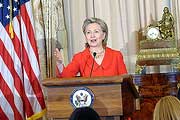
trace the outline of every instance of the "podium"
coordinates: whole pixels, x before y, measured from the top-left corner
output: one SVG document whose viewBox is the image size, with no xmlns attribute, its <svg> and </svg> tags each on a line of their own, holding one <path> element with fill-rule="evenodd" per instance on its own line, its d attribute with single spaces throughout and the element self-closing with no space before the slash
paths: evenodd
<svg viewBox="0 0 180 120">
<path fill-rule="evenodd" d="M 135 99 L 139 97 L 138 93 L 133 83 L 133 79 L 131 75 L 121 75 L 123 76 L 102 77 L 95 77 L 87 78 L 83 77 L 63 78 L 50 78 L 43 80 L 42 84 L 43 84 L 45 91 L 46 97 L 47 113 L 47 117 L 49 118 L 68 119 L 73 111 L 74 109 L 70 102 L 70 96 L 73 90 L 78 87 L 86 87 L 90 89 L 93 92 L 94 96 L 94 102 L 93 107 L 96 111 L 101 117 L 108 116 L 117 116 L 120 118 L 124 118 L 127 116 L 131 116 L 132 112 L 134 112 L 136 108 L 135 103 Z"/>
</svg>

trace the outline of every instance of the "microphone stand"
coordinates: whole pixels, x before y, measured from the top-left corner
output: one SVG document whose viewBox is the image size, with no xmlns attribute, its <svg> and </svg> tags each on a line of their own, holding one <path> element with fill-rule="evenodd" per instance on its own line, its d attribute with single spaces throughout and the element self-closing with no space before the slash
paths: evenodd
<svg viewBox="0 0 180 120">
<path fill-rule="evenodd" d="M 93 61 L 92 68 L 91 67 L 90 78 L 92 75 L 92 71 L 94 66 L 95 58 L 95 57 L 97 53 L 95 52 L 93 52 L 93 59 L 94 57 Z"/>
</svg>

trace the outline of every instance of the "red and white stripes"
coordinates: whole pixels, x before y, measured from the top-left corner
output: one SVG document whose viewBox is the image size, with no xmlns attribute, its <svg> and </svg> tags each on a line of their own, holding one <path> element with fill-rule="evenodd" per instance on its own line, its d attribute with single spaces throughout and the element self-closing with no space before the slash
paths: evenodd
<svg viewBox="0 0 180 120">
<path fill-rule="evenodd" d="M 33 16 L 31 6 L 31 0 L 20 6 L 20 14 L 13 18 L 13 22 L 14 38 L 10 38 L 8 29 L 9 25 L 4 28 L 0 22 L 0 119 L 6 120 L 22 120 L 27 118 L 32 119 L 35 117 L 37 118 L 42 116 L 46 109 L 43 94 L 41 87 L 40 81 L 41 79 L 37 47 L 34 32 L 33 20 Z"/>
</svg>

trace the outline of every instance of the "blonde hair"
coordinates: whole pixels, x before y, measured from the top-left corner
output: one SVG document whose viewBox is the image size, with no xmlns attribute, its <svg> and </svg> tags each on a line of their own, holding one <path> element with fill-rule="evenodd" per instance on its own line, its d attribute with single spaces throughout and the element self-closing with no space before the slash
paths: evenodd
<svg viewBox="0 0 180 120">
<path fill-rule="evenodd" d="M 180 120 L 180 103 L 179 99 L 175 98 L 177 97 L 171 96 L 166 96 L 162 98 L 157 102 L 157 103 L 155 107 L 153 116 L 153 120 Z"/>
<path fill-rule="evenodd" d="M 82 27 L 82 28 L 84 35 L 86 31 L 86 27 L 90 24 L 95 23 L 99 24 L 102 30 L 105 34 L 105 37 L 102 43 L 104 47 L 107 45 L 108 33 L 108 27 L 106 23 L 101 19 L 93 17 L 89 18 L 85 19 L 85 20 Z M 86 42 L 85 47 L 89 47 L 88 42 L 87 44 Z"/>
</svg>

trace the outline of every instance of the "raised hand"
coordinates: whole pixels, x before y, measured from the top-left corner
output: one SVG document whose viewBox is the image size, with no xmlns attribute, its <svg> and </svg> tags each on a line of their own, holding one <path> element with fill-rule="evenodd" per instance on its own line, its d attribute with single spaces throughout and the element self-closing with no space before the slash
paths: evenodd
<svg viewBox="0 0 180 120">
<path fill-rule="evenodd" d="M 63 57 L 61 53 L 62 52 L 58 50 L 60 49 L 56 48 L 54 52 L 54 57 L 55 55 L 56 61 L 57 63 L 62 64 L 63 62 Z"/>
</svg>

